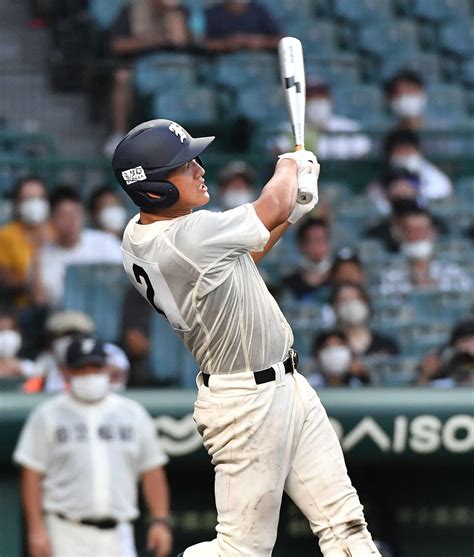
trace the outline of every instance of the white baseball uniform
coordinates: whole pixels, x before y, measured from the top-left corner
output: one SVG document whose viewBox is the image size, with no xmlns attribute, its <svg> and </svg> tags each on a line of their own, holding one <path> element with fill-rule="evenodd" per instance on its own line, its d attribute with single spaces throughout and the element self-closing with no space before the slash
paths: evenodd
<svg viewBox="0 0 474 557">
<path fill-rule="evenodd" d="M 43 474 L 43 507 L 55 557 L 89 557 L 96 554 L 105 557 L 129 557 L 136 556 L 133 540 L 133 529 L 129 522 L 138 517 L 137 496 L 137 483 L 141 473 L 166 464 L 167 458 L 159 444 L 152 420 L 143 407 L 136 402 L 116 394 L 109 394 L 101 401 L 93 404 L 81 403 L 68 394 L 60 394 L 40 405 L 29 417 L 23 429 L 13 456 L 15 462 Z M 116 528 L 103 530 L 94 526 L 79 524 L 81 519 L 99 519 L 110 518 L 119 522 Z"/>
<path fill-rule="evenodd" d="M 259 274 L 250 253 L 263 249 L 270 235 L 250 203 L 222 213 L 214 213 L 203 210 L 178 218 L 140 225 L 138 215 L 132 219 L 125 230 L 122 244 L 124 267 L 135 287 L 159 311 L 164 313 L 173 328 L 191 351 L 202 371 L 197 378 L 199 390 L 194 416 L 205 446 L 212 459 L 216 474 L 215 491 L 218 520 L 216 540 L 191 546 L 184 553 L 185 557 L 268 557 L 275 542 L 282 494 L 285 490 L 307 517 L 326 557 L 365 557 L 380 556 L 368 532 L 358 497 L 348 478 L 340 445 L 315 392 L 300 373 L 285 373 L 282 361 L 286 359 L 293 340 L 291 329 Z M 273 366 L 276 380 L 256 385 L 254 372 Z M 211 375 L 207 387 L 204 382 L 203 373 Z"/>
</svg>

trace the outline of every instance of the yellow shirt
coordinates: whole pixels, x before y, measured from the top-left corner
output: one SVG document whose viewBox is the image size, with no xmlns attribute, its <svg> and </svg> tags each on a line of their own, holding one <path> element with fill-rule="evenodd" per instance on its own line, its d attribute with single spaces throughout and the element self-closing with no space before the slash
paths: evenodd
<svg viewBox="0 0 474 557">
<path fill-rule="evenodd" d="M 22 223 L 14 221 L 0 228 L 0 266 L 5 268 L 16 276 L 20 280 L 24 280 L 27 278 L 32 258 L 35 248 L 32 244 Z"/>
</svg>

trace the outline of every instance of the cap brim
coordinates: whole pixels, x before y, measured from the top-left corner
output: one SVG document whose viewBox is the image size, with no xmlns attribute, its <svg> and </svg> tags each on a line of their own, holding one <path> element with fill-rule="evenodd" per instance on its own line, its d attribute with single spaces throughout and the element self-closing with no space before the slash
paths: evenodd
<svg viewBox="0 0 474 557">
<path fill-rule="evenodd" d="M 106 363 L 106 359 L 100 356 L 88 355 L 74 361 L 74 363 L 69 364 L 69 368 L 70 367 L 74 369 L 87 365 L 91 365 L 104 366 Z"/>
</svg>

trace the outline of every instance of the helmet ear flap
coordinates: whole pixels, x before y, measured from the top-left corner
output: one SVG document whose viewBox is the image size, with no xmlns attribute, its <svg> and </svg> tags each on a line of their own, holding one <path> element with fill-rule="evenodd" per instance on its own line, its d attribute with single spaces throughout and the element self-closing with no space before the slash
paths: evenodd
<svg viewBox="0 0 474 557">
<path fill-rule="evenodd" d="M 137 188 L 128 192 L 133 201 L 143 209 L 162 209 L 170 207 L 178 201 L 179 197 L 179 191 L 175 185 L 165 179 L 160 180 L 141 182 Z M 158 199 L 149 195 L 149 192 L 160 196 Z"/>
</svg>

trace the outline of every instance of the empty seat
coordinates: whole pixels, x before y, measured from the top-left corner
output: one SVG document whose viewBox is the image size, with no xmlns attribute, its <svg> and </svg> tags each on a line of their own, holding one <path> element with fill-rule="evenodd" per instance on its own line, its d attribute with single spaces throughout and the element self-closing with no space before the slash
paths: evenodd
<svg viewBox="0 0 474 557">
<path fill-rule="evenodd" d="M 474 88 L 474 57 L 467 60 L 463 63 L 462 70 L 462 79 L 464 83 Z M 472 109 L 474 110 L 474 103 Z"/>
<path fill-rule="evenodd" d="M 238 88 L 242 86 L 251 86 L 253 82 L 277 84 L 279 80 L 276 55 L 268 53 L 237 53 L 235 54 L 221 55 L 216 60 L 214 66 L 214 71 L 211 77 L 217 85 Z"/>
<path fill-rule="evenodd" d="M 417 29 L 415 23 L 409 20 L 398 20 L 390 22 L 372 22 L 361 27 L 358 40 L 359 48 L 363 51 L 379 57 L 383 57 L 394 51 L 400 54 L 415 53 L 418 51 L 418 38 Z"/>
<path fill-rule="evenodd" d="M 334 89 L 333 94 L 335 102 L 336 111 L 342 115 L 350 117 L 367 124 L 375 117 L 383 113 L 384 109 L 384 103 L 383 94 L 378 86 L 367 84 L 351 84 L 338 87 Z"/>
<path fill-rule="evenodd" d="M 250 120 L 256 122 L 266 123 L 270 121 L 276 124 L 288 120 L 285 103 L 281 88 L 262 84 L 261 86 L 256 83 L 254 86 L 239 90 L 237 102 L 237 114 Z"/>
<path fill-rule="evenodd" d="M 161 92 L 154 97 L 152 107 L 152 117 L 157 118 L 165 118 L 182 122 L 188 125 L 204 125 L 216 123 L 217 117 L 217 108 L 215 95 L 213 89 L 202 86 L 193 88 L 173 89 Z"/>
<path fill-rule="evenodd" d="M 330 56 L 320 56 L 317 51 L 309 51 L 305 50 L 305 68 L 307 84 L 316 80 L 324 80 L 336 87 L 340 85 L 360 82 L 360 62 L 357 55 L 349 54 L 334 54 Z"/>
<path fill-rule="evenodd" d="M 425 52 L 412 52 L 414 53 L 403 55 L 396 54 L 387 56 L 382 62 L 382 66 L 381 77 L 383 81 L 390 79 L 394 74 L 403 69 L 409 69 L 419 73 L 427 83 L 439 81 L 440 71 L 440 61 L 437 53 Z"/>
<path fill-rule="evenodd" d="M 90 316 L 95 322 L 97 335 L 103 340 L 116 342 L 120 333 L 119 329 L 121 320 L 122 305 L 128 281 L 122 265 L 88 264 L 86 265 L 72 265 L 67 267 L 65 282 L 64 306 L 68 309 L 74 309 L 82 311 Z"/>
<path fill-rule="evenodd" d="M 367 20 L 374 19 L 382 19 L 386 20 L 392 16 L 392 5 L 391 0 L 360 0 L 356 2 L 352 0 L 335 0 L 334 9 L 335 15 L 340 18 L 349 22 L 364 24 Z"/>
<path fill-rule="evenodd" d="M 415 0 L 413 8 L 413 14 L 417 17 L 438 23 L 442 22 L 447 19 L 454 18 L 458 19 L 465 17 L 469 17 L 470 10 L 469 5 L 469 0 Z"/>
<path fill-rule="evenodd" d="M 366 356 L 363 361 L 368 369 L 371 380 L 374 385 L 390 386 L 394 387 L 408 385 L 416 383 L 418 374 L 417 370 L 419 362 L 418 357 L 409 357 L 397 355 L 390 356 L 386 355 L 377 355 L 373 356 Z"/>
<path fill-rule="evenodd" d="M 194 87 L 196 82 L 196 61 L 191 55 L 179 53 L 158 53 L 139 59 L 134 66 L 134 80 L 137 91 L 142 94 L 149 94 L 164 90 L 167 91 L 177 87 Z"/>
<path fill-rule="evenodd" d="M 464 20 L 444 25 L 440 28 L 440 47 L 444 50 L 462 56 L 466 57 L 474 54 L 474 22 L 473 18 L 467 18 Z"/>
<path fill-rule="evenodd" d="M 439 122 L 448 121 L 453 122 L 458 121 L 461 123 L 465 116 L 467 111 L 465 98 L 463 89 L 457 85 L 451 84 L 432 84 L 428 90 L 428 103 L 426 113 L 428 119 L 434 122 L 439 121 Z"/>
<path fill-rule="evenodd" d="M 300 37 L 303 45 L 305 56 L 310 56 L 314 53 L 320 56 L 325 55 L 333 55 L 337 48 L 337 37 L 335 24 L 331 21 L 316 20 L 318 21 L 308 23 L 304 28 Z"/>
<path fill-rule="evenodd" d="M 124 7 L 128 4 L 128 0 L 89 0 L 89 12 L 92 19 L 98 27 L 105 29 L 109 28 L 114 22 Z"/>
</svg>

